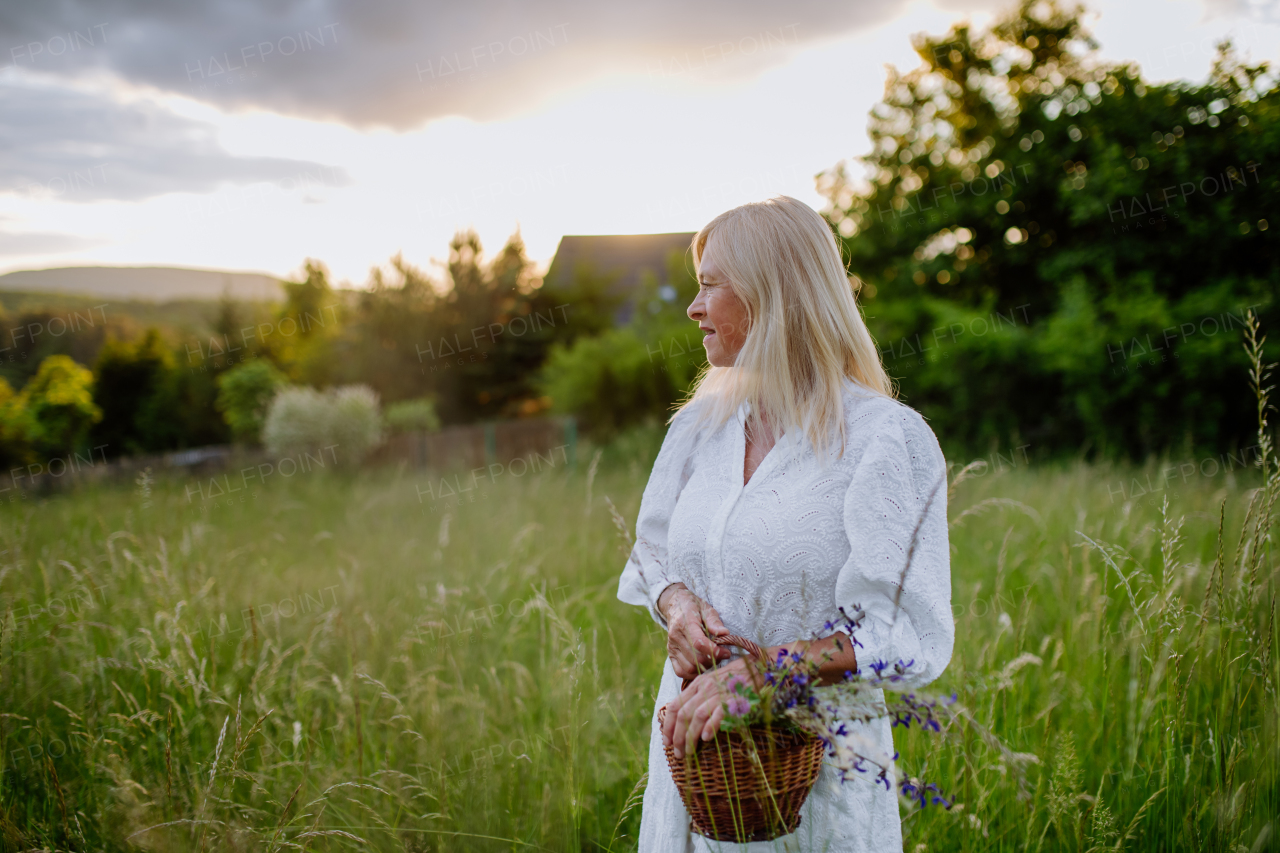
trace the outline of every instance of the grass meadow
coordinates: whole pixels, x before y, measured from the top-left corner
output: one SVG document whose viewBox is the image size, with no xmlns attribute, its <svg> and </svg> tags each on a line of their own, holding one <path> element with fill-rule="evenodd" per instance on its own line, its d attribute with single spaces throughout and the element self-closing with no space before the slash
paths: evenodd
<svg viewBox="0 0 1280 853">
<path fill-rule="evenodd" d="M 207 850 L 610 851 L 634 849 L 647 756 L 647 727 L 664 653 L 663 636 L 645 614 L 614 599 L 627 546 L 610 507 L 631 525 L 661 432 L 641 429 L 596 453 L 489 482 L 442 501 L 440 479 L 408 468 L 341 473 L 317 467 L 218 497 L 207 478 L 96 486 L 4 504 L 0 512 L 0 741 L 0 848 L 4 850 Z M 993 456 L 953 481 L 950 506 L 956 653 L 937 689 L 956 692 L 975 725 L 958 716 L 942 733 L 896 732 L 904 767 L 941 783 L 958 804 L 905 815 L 907 851 L 1276 850 L 1280 807 L 1273 521 L 1259 470 L 1224 454 L 1126 467 L 1036 461 L 1033 450 Z M 1035 756 L 1021 763 L 992 745 L 987 730 L 1014 752 Z"/>
</svg>

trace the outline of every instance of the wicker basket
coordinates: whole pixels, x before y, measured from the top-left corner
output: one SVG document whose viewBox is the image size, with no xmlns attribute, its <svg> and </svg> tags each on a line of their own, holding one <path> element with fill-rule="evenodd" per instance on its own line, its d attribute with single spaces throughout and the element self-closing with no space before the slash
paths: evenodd
<svg viewBox="0 0 1280 853">
<path fill-rule="evenodd" d="M 824 754 L 821 741 L 811 735 L 754 725 L 745 732 L 720 731 L 712 741 L 701 742 L 696 752 L 680 760 L 670 746 L 665 747 L 666 760 L 696 833 L 711 839 L 739 843 L 771 840 L 795 832 L 800 822 L 800 811 L 820 771 Z M 757 644 L 738 636 L 732 635 L 714 639 L 720 645 L 736 645 L 763 662 L 766 656 Z M 659 710 L 659 726 L 665 718 L 666 706 Z"/>
</svg>

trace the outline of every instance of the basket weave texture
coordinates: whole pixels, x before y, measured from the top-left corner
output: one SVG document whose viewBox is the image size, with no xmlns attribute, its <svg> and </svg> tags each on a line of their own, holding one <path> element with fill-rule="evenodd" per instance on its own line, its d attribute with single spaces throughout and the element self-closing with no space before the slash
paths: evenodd
<svg viewBox="0 0 1280 853">
<path fill-rule="evenodd" d="M 719 731 L 713 740 L 700 743 L 697 750 L 683 759 L 676 757 L 671 746 L 665 747 L 666 759 L 680 796 L 691 818 L 694 831 L 710 839 L 740 843 L 771 840 L 795 832 L 800 823 L 800 811 L 820 772 L 824 751 L 821 741 L 811 735 L 754 725 L 745 731 Z M 716 644 L 737 646 L 763 662 L 766 656 L 757 644 L 738 635 L 715 638 Z M 659 726 L 664 721 L 667 708 L 659 709 Z"/>
</svg>

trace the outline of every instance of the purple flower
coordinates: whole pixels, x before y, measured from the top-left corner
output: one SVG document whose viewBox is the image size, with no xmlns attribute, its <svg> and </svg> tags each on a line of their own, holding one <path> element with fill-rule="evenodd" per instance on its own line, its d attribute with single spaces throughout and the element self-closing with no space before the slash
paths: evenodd
<svg viewBox="0 0 1280 853">
<path fill-rule="evenodd" d="M 750 702 L 745 697 L 739 696 L 733 696 L 728 701 L 726 707 L 729 714 L 733 716 L 740 717 L 745 716 L 750 710 Z"/>
</svg>

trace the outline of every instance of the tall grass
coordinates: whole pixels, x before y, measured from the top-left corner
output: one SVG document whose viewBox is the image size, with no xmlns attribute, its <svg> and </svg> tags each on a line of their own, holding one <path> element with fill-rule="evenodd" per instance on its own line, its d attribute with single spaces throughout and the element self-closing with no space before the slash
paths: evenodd
<svg viewBox="0 0 1280 853">
<path fill-rule="evenodd" d="M 625 539 L 610 510 L 631 522 L 660 436 L 640 431 L 575 469 L 562 465 L 478 485 L 460 500 L 431 504 L 427 475 L 404 470 L 344 474 L 315 469 L 217 499 L 203 499 L 191 482 L 163 479 L 137 487 L 95 487 L 0 509 L 0 747 L 0 850 L 634 850 L 653 699 L 663 659 L 663 638 L 646 615 L 615 601 Z M 905 767 L 945 784 L 960 805 L 905 816 L 907 850 L 1275 850 L 1280 809 L 1274 530 L 1276 471 L 1172 462 L 1136 467 L 1074 464 L 978 468 L 953 479 L 951 518 L 957 653 L 938 688 L 957 690 L 963 708 L 1015 750 L 1038 757 L 1021 783 L 978 728 L 955 722 L 942 737 L 897 733 Z"/>
</svg>

